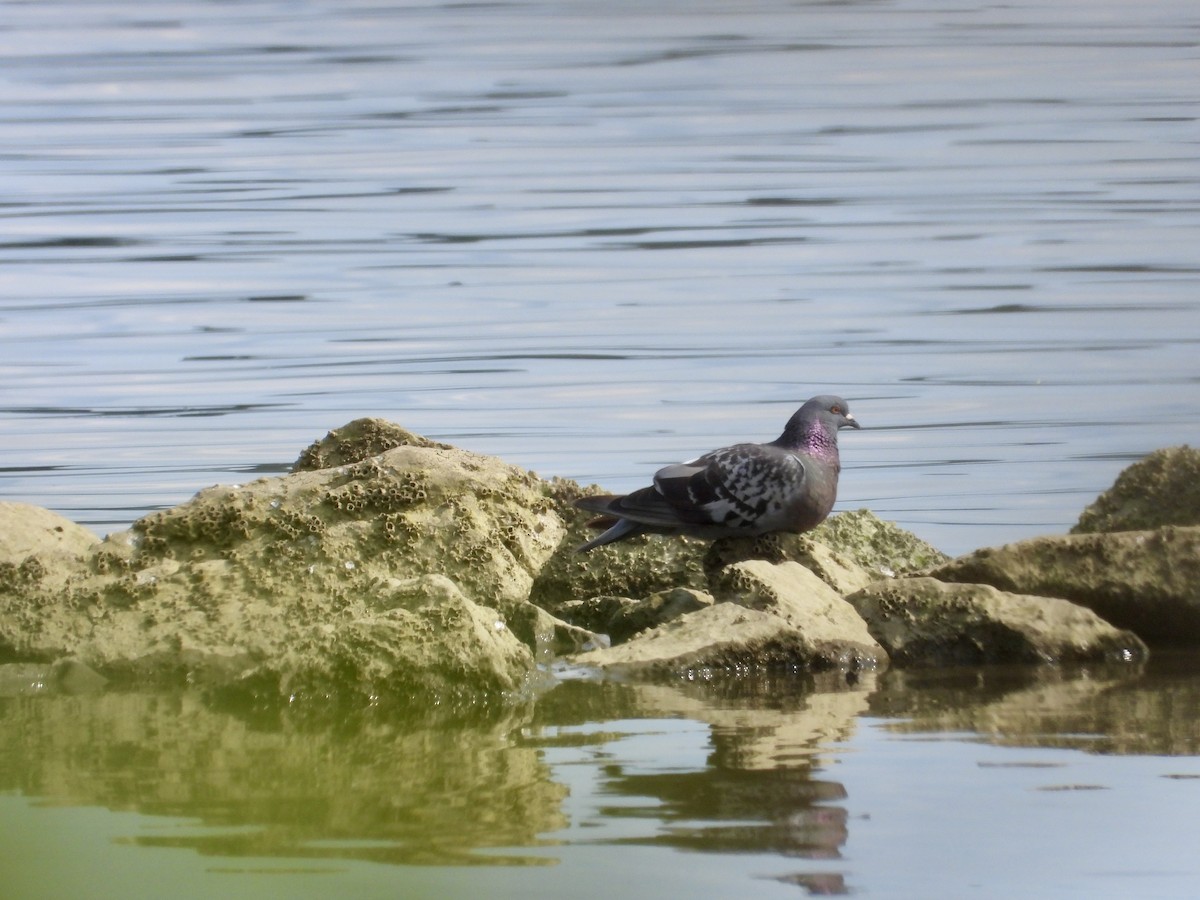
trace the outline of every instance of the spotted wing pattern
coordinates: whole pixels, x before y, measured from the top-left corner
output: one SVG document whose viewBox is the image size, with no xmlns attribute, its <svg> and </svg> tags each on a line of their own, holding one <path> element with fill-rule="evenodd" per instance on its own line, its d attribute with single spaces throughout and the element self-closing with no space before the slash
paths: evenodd
<svg viewBox="0 0 1200 900">
<path fill-rule="evenodd" d="M 681 521 L 697 525 L 718 525 L 732 529 L 755 529 L 784 515 L 790 503 L 801 492 L 806 476 L 804 464 L 796 455 L 780 448 L 761 444 L 739 444 L 712 452 L 690 462 L 669 466 L 656 473 L 654 480 L 657 491 L 675 510 Z"/>
</svg>

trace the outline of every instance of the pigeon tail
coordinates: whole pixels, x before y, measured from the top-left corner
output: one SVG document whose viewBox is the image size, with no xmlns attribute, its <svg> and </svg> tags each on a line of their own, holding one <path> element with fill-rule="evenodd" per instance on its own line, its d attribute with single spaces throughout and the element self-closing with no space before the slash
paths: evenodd
<svg viewBox="0 0 1200 900">
<path fill-rule="evenodd" d="M 644 526 L 632 519 L 618 519 L 616 523 L 601 534 L 576 548 L 575 553 L 585 553 L 597 547 L 620 540 L 626 537 L 641 533 L 645 530 Z"/>
</svg>

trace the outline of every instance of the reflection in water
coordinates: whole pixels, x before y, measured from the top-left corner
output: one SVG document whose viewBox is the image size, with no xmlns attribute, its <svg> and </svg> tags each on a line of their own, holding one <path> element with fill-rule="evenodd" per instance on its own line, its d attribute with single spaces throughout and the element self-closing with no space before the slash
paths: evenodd
<svg viewBox="0 0 1200 900">
<path fill-rule="evenodd" d="M 667 760 L 649 768 L 641 758 L 623 762 L 619 748 L 603 766 L 603 797 L 612 798 L 597 810 L 597 816 L 612 820 L 639 820 L 653 827 L 614 840 L 619 843 L 656 845 L 718 853 L 767 852 L 805 859 L 835 859 L 846 837 L 846 812 L 835 804 L 846 796 L 843 786 L 820 775 L 823 757 L 853 734 L 855 717 L 866 711 L 869 679 L 851 690 L 838 677 L 814 680 L 783 676 L 676 686 L 622 686 L 632 707 L 642 716 L 672 716 L 705 723 L 708 744 L 702 766 L 678 767 Z M 573 694 L 590 692 L 595 686 L 569 682 L 548 698 L 555 708 L 575 707 Z"/>
<path fill-rule="evenodd" d="M 686 849 L 714 852 L 769 852 L 810 859 L 834 859 L 846 838 L 846 811 L 830 804 L 845 798 L 844 787 L 834 782 L 815 779 L 809 766 L 783 766 L 771 769 L 739 769 L 714 763 L 709 769 L 685 774 L 628 774 L 615 764 L 606 771 L 609 791 L 618 796 L 646 798 L 645 805 L 621 804 L 601 809 L 602 816 L 653 818 L 661 824 L 654 836 L 629 839 L 634 843 L 654 843 Z M 716 753 L 720 753 L 722 741 L 717 741 Z"/>
<path fill-rule="evenodd" d="M 1177 656 L 1144 669 L 989 669 L 883 674 L 850 687 L 835 680 L 783 678 L 668 685 L 563 682 L 532 707 L 515 708 L 480 721 L 402 722 L 367 719 L 325 727 L 286 718 L 266 725 L 232 710 L 217 711 L 196 694 L 17 695 L 0 698 L 0 791 L 16 791 L 54 805 L 103 807 L 187 819 L 195 825 L 129 838 L 144 847 L 184 847 L 212 856 L 355 860 L 422 865 L 546 865 L 570 853 L 572 843 L 655 846 L 715 854 L 768 854 L 825 866 L 786 875 L 791 884 L 839 877 L 843 848 L 853 829 L 835 762 L 854 743 L 860 716 L 884 717 L 897 732 L 974 734 L 994 744 L 1140 754 L 1200 753 L 1200 678 L 1189 660 Z"/>
<path fill-rule="evenodd" d="M 883 688 L 872 697 L 872 713 L 898 718 L 890 727 L 899 732 L 978 734 L 983 740 L 1011 746 L 1072 748 L 1101 753 L 1132 754 L 1193 755 L 1200 753 L 1200 719 L 1194 713 L 1200 706 L 1200 672 L 1193 652 L 1160 650 L 1143 666 L 1119 665 L 1064 669 L 1052 667 L 911 671 L 890 671 L 883 676 Z"/>
<path fill-rule="evenodd" d="M 193 694 L 112 694 L 93 697 L 20 697 L 1 700 L 0 790 L 15 788 L 52 804 L 88 805 L 197 819 L 199 828 L 135 838 L 147 846 L 190 847 L 209 855 L 357 859 L 410 864 L 468 864 L 482 860 L 471 851 L 494 846 L 531 847 L 539 843 L 538 835 L 561 827 L 563 788 L 553 781 L 534 749 L 516 746 L 510 738 L 529 712 L 516 710 L 494 721 L 421 728 L 377 722 L 360 725 L 348 733 L 283 727 L 262 731 L 235 715 L 215 712 Z M 541 859 L 516 857 L 506 861 L 541 863 Z"/>
</svg>

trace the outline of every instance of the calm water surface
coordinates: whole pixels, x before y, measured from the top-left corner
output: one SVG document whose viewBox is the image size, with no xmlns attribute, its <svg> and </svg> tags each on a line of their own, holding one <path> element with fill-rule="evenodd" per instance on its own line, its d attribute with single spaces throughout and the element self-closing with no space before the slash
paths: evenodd
<svg viewBox="0 0 1200 900">
<path fill-rule="evenodd" d="M 871 507 L 952 553 L 1066 527 L 1128 461 L 1158 446 L 1200 440 L 1200 125 L 1200 23 L 1191 0 L 998 5 L 913 2 L 508 2 L 465 4 L 50 2 L 6 5 L 0 32 L 3 200 L 0 204 L 0 497 L 47 505 L 105 532 L 204 487 L 282 470 L 309 441 L 359 415 L 386 415 L 417 431 L 552 474 L 632 489 L 657 467 L 734 440 L 773 438 L 799 401 L 826 389 L 845 393 L 870 429 L 846 437 L 842 508 Z"/>
<path fill-rule="evenodd" d="M 9 679 L 0 702 L 0 855 L 9 897 L 401 897 L 784 897 L 845 893 L 884 897 L 1194 897 L 1200 862 L 1195 852 L 1195 808 L 1200 799 L 1200 677 L 1192 658 L 1162 657 L 1145 670 L 981 670 L 869 675 L 856 685 L 798 678 L 641 686 L 566 679 L 535 703 L 456 720 L 406 721 L 363 715 L 317 722 L 219 708 L 193 694 L 52 696 Z"/>
<path fill-rule="evenodd" d="M 1066 528 L 1129 461 L 1159 446 L 1200 441 L 1200 17 L 1192 0 L 1015 3 L 533 0 L 525 3 L 46 2 L 0 4 L 0 499 L 39 503 L 107 533 L 208 486 L 282 472 L 309 441 L 359 415 L 382 415 L 438 439 L 615 490 L 639 486 L 654 468 L 734 440 L 773 438 L 800 400 L 827 389 L 845 394 L 868 429 L 845 436 L 841 508 L 871 507 L 951 553 Z M 878 896 L 1190 896 L 1196 882 L 1196 681 L 1184 672 L 969 674 L 937 681 L 900 677 L 841 691 L 778 684 L 721 691 L 567 682 L 528 709 L 461 725 L 263 723 L 183 695 L 0 698 L 0 866 L 19 897 L 245 896 L 600 895 L 789 896 L 845 890 Z"/>
</svg>

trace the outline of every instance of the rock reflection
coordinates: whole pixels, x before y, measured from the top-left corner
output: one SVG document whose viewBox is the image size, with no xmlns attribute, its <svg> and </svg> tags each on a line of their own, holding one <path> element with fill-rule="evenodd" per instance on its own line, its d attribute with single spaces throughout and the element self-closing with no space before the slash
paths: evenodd
<svg viewBox="0 0 1200 900">
<path fill-rule="evenodd" d="M 710 852 L 766 852 L 813 860 L 838 858 L 847 837 L 846 810 L 837 804 L 847 796 L 842 784 L 822 776 L 824 759 L 853 734 L 856 718 L 866 711 L 874 675 L 851 687 L 839 676 L 822 680 L 788 677 L 726 680 L 709 683 L 622 686 L 626 716 L 688 719 L 708 724 L 710 747 L 705 766 L 646 770 L 639 760 L 623 761 L 618 748 L 604 771 L 606 794 L 622 799 L 599 809 L 602 817 L 653 820 L 650 833 L 621 838 L 617 842 L 656 845 Z M 566 703 L 569 686 L 550 696 Z"/>
<path fill-rule="evenodd" d="M 836 762 L 854 743 L 859 718 L 885 718 L 900 733 L 978 737 L 1000 745 L 1074 748 L 1111 754 L 1200 754 L 1200 675 L 1193 655 L 1158 653 L 1145 667 L 993 668 L 865 673 L 853 685 L 838 677 L 787 676 L 658 684 L 563 681 L 530 705 L 446 720 L 363 714 L 330 722 L 284 714 L 268 721 L 190 693 L 12 694 L 0 697 L 0 792 L 14 791 L 48 804 L 138 812 L 177 820 L 132 834 L 128 841 L 146 847 L 188 848 L 207 856 L 468 866 L 552 865 L 569 857 L 571 844 L 643 845 L 713 854 L 773 854 L 798 861 L 786 881 L 825 893 L 844 889 L 842 852 L 852 825 Z"/>
<path fill-rule="evenodd" d="M 195 694 L 111 694 L 88 697 L 13 697 L 0 700 L 0 790 L 18 790 L 52 804 L 105 807 L 195 820 L 196 825 L 131 839 L 141 845 L 191 848 L 205 854 L 241 857 L 341 858 L 412 864 L 545 864 L 537 857 L 474 854 L 480 848 L 537 846 L 540 834 L 562 827 L 564 787 L 553 782 L 535 750 L 514 745 L 511 736 L 528 716 L 528 710 L 513 710 L 485 721 L 414 727 L 412 723 L 362 722 L 347 730 L 288 727 L 257 729 L 238 716 L 212 710 Z"/>
<path fill-rule="evenodd" d="M 899 719 L 890 727 L 908 733 L 973 733 L 992 743 L 1009 746 L 1066 748 L 1117 754 L 1195 755 L 1200 751 L 1200 721 L 1193 713 L 1200 705 L 1200 668 L 1192 651 L 1158 651 L 1146 666 L 988 668 L 927 671 L 890 671 L 881 680 L 881 690 L 871 697 L 871 713 Z"/>
</svg>

